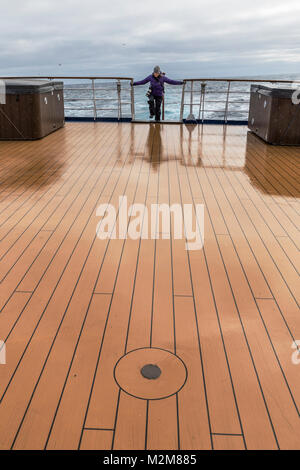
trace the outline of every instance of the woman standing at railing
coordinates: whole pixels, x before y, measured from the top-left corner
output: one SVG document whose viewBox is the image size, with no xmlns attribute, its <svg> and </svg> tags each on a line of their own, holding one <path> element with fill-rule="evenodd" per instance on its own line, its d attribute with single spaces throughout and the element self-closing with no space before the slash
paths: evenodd
<svg viewBox="0 0 300 470">
<path fill-rule="evenodd" d="M 164 82 L 174 85 L 182 85 L 184 81 L 178 81 L 172 80 L 165 76 L 161 71 L 159 66 L 155 66 L 152 74 L 148 76 L 143 80 L 131 83 L 133 86 L 146 84 L 146 83 L 150 82 L 150 90 L 149 101 L 148 101 L 150 113 L 150 118 L 155 117 L 155 121 L 160 121 L 161 109 L 161 104 L 163 99 L 164 93 Z"/>
</svg>

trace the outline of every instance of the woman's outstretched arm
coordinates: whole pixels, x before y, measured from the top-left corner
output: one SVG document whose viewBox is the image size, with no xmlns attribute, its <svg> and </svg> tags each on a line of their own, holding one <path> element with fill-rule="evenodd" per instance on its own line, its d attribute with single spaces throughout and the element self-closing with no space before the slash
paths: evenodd
<svg viewBox="0 0 300 470">
<path fill-rule="evenodd" d="M 164 76 L 163 78 L 165 82 L 173 85 L 182 85 L 183 83 L 183 81 L 177 81 L 167 78 L 169 77 Z"/>
<path fill-rule="evenodd" d="M 146 84 L 146 83 L 150 81 L 151 75 L 148 76 L 144 79 L 140 81 L 133 82 L 133 86 Z"/>
</svg>

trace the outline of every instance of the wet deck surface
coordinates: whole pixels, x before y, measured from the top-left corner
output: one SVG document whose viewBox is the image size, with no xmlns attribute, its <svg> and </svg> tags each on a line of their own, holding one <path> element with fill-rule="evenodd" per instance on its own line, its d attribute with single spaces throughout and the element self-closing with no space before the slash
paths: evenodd
<svg viewBox="0 0 300 470">
<path fill-rule="evenodd" d="M 102 123 L 91 124 L 73 123 L 39 142 L 0 142 L 1 174 L 0 199 L 0 339 L 6 342 L 6 365 L 0 365 L 0 448 L 27 449 L 300 449 L 300 357 L 292 346 L 294 340 L 300 340 L 299 295 L 299 196 L 300 148 L 269 147 L 242 127 L 200 126 L 159 125 Z M 205 237 L 203 250 L 185 250 L 185 240 L 172 238 L 145 239 L 98 239 L 95 231 L 100 218 L 95 211 L 100 204 L 110 203 L 118 209 L 119 195 L 126 195 L 129 203 L 144 203 L 149 210 L 153 203 L 205 204 Z M 157 366 L 161 373 L 157 379 L 148 379 L 140 373 L 146 364 Z"/>
</svg>

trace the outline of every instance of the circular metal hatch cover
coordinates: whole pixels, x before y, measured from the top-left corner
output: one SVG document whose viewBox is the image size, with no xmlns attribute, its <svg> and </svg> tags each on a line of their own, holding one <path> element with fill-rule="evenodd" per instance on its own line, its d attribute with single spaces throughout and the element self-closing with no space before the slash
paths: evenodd
<svg viewBox="0 0 300 470">
<path fill-rule="evenodd" d="M 114 378 L 119 387 L 125 392 L 133 397 L 150 400 L 156 400 L 166 398 L 178 392 L 185 385 L 187 378 L 187 369 L 180 357 L 168 351 L 158 348 L 141 348 L 132 351 L 121 357 L 116 364 L 114 370 Z"/>
</svg>

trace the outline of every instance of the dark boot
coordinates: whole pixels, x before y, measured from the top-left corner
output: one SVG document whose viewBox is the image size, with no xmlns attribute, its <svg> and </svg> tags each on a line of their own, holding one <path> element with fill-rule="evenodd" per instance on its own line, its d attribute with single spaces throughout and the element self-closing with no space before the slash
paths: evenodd
<svg viewBox="0 0 300 470">
<path fill-rule="evenodd" d="M 150 118 L 153 118 L 155 114 L 155 103 L 153 95 L 150 95 L 148 102 L 149 106 Z"/>
</svg>

